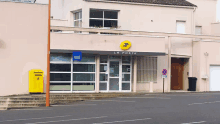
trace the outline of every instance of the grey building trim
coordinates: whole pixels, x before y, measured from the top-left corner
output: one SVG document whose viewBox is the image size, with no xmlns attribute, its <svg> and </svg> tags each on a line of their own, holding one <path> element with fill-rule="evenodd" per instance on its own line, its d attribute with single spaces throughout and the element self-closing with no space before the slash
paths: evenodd
<svg viewBox="0 0 220 124">
<path fill-rule="evenodd" d="M 86 50 L 69 50 L 55 49 L 51 49 L 50 52 L 53 53 L 71 53 L 75 51 L 81 51 L 83 53 L 95 54 L 104 55 L 142 55 L 157 56 L 164 56 L 166 55 L 165 52 L 145 52 L 129 51 L 102 51 Z"/>
</svg>

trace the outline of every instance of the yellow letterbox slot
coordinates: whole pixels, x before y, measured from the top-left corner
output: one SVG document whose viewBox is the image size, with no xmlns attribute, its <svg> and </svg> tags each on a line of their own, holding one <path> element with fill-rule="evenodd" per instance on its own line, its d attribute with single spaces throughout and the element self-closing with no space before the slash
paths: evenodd
<svg viewBox="0 0 220 124">
<path fill-rule="evenodd" d="M 38 69 L 33 69 L 29 71 L 29 92 L 32 93 L 43 93 L 43 84 L 44 86 L 43 82 L 44 72 L 42 70 Z"/>
</svg>

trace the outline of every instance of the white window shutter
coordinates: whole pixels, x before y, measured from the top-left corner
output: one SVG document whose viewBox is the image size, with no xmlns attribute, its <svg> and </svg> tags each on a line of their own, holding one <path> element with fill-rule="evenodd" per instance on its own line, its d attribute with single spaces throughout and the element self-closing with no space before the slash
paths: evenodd
<svg viewBox="0 0 220 124">
<path fill-rule="evenodd" d="M 185 33 L 185 21 L 177 21 L 176 24 L 176 29 L 177 27 L 176 31 L 178 31 L 175 33 Z"/>
</svg>

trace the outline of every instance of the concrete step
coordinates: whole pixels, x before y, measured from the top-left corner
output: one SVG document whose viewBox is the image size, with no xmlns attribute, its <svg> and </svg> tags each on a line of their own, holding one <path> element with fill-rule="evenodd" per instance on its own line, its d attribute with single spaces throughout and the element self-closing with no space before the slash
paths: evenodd
<svg viewBox="0 0 220 124">
<path fill-rule="evenodd" d="M 11 104 L 8 104 L 8 108 L 14 108 L 17 107 L 15 108 L 20 107 L 37 107 L 45 105 L 45 103 L 15 103 Z"/>
<path fill-rule="evenodd" d="M 3 106 L 0 106 L 0 111 L 3 110 L 8 110 L 8 108 Z"/>
<path fill-rule="evenodd" d="M 18 97 L 11 97 L 10 99 L 11 101 L 16 100 L 46 100 L 46 97 L 32 98 L 34 97 L 22 97 L 24 98 Z"/>
<path fill-rule="evenodd" d="M 25 103 L 45 103 L 47 101 L 45 100 L 39 100 L 35 101 L 29 100 L 16 100 L 14 101 L 9 101 L 9 104 L 12 104 L 17 103 L 15 104 L 22 103 L 20 104 Z"/>
<path fill-rule="evenodd" d="M 146 93 L 69 93 L 67 94 L 50 94 L 50 104 L 52 105 L 57 104 L 61 104 L 72 103 L 80 101 L 91 100 L 99 99 L 110 98 L 118 97 L 129 96 L 145 94 Z M 18 108 L 32 108 L 34 107 L 45 106 L 46 102 L 46 96 L 45 94 L 42 94 L 38 95 L 28 95 L 14 96 L 4 97 L 0 97 L 0 110 L 4 110 Z"/>
</svg>

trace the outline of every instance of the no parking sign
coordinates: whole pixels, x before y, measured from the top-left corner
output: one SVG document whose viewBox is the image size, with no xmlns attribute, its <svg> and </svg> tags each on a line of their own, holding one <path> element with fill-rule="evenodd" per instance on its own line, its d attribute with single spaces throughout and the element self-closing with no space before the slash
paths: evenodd
<svg viewBox="0 0 220 124">
<path fill-rule="evenodd" d="M 167 70 L 165 69 L 163 69 L 162 74 L 163 72 L 162 78 L 167 78 L 167 74 L 166 76 L 167 73 Z"/>
</svg>

